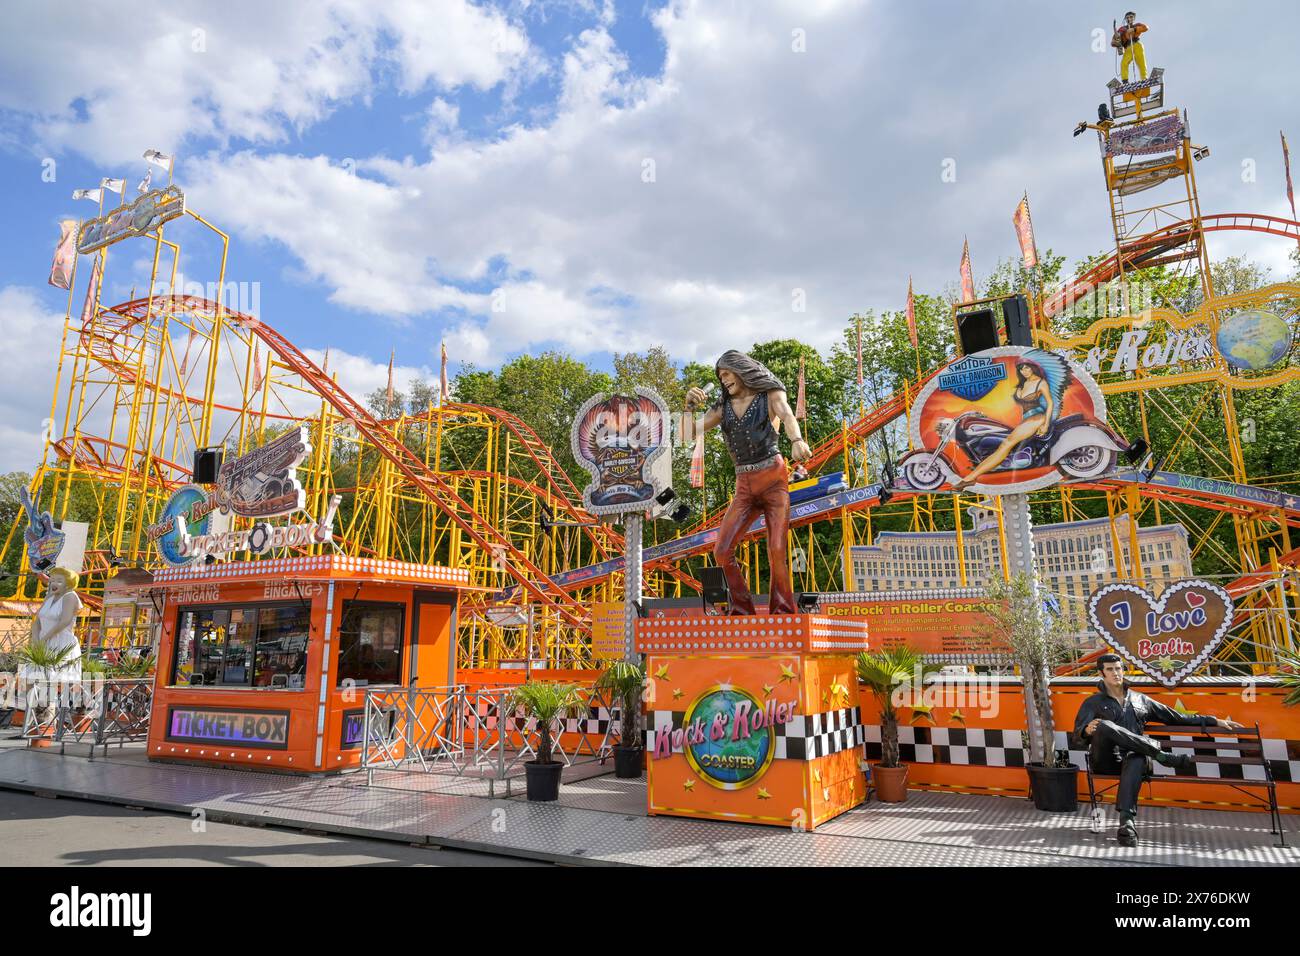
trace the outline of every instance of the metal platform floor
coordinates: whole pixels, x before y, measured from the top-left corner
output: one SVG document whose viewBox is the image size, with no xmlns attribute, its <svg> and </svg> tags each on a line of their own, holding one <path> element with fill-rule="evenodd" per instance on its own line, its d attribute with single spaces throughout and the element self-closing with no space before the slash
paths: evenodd
<svg viewBox="0 0 1300 956">
<path fill-rule="evenodd" d="M 645 781 L 622 781 L 595 764 L 566 771 L 558 804 L 531 804 L 520 796 L 489 798 L 485 782 L 446 774 L 383 774 L 370 787 L 360 772 L 321 779 L 147 762 L 140 748 L 128 748 L 97 759 L 7 747 L 0 749 L 0 788 L 187 813 L 202 810 L 209 819 L 357 835 L 574 864 L 612 865 L 989 866 L 1230 866 L 1239 865 L 1294 866 L 1300 863 L 1300 848 L 1279 846 L 1268 830 L 1268 815 L 1144 806 L 1139 818 L 1142 843 L 1136 850 L 1119 847 L 1114 838 L 1115 816 L 1109 806 L 1106 832 L 1091 834 L 1087 814 L 1040 814 L 1024 799 L 913 791 L 904 805 L 866 804 L 808 833 L 733 823 L 645 816 Z M 1294 817 L 1285 817 L 1289 843 L 1299 840 Z"/>
</svg>

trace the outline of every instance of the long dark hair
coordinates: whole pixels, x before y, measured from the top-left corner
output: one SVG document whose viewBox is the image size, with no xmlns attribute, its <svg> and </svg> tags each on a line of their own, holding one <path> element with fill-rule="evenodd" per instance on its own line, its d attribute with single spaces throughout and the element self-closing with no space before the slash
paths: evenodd
<svg viewBox="0 0 1300 956">
<path fill-rule="evenodd" d="M 1046 376 L 1043 369 L 1034 362 L 1025 359 L 1021 359 L 1016 362 L 1016 374 L 1018 381 L 1018 385 L 1023 385 L 1027 377 L 1023 374 L 1022 370 L 1026 365 L 1033 369 L 1035 375 L 1041 380 L 1045 380 Z"/>
<path fill-rule="evenodd" d="M 722 387 L 723 397 L 728 394 L 719 374 L 721 370 L 725 369 L 735 374 L 746 387 L 756 392 L 785 391 L 785 385 L 764 365 L 746 354 L 734 349 L 724 352 L 715 365 L 715 372 Z"/>
</svg>

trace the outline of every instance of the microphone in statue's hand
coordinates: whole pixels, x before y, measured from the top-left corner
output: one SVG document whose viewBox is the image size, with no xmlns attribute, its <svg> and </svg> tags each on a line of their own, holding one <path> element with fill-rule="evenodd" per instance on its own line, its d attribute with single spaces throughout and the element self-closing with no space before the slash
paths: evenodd
<svg viewBox="0 0 1300 956">
<path fill-rule="evenodd" d="M 711 383 L 708 387 L 693 387 L 687 391 L 687 407 L 693 409 L 698 407 L 703 404 L 706 405 L 712 401 L 714 387 Z"/>
</svg>

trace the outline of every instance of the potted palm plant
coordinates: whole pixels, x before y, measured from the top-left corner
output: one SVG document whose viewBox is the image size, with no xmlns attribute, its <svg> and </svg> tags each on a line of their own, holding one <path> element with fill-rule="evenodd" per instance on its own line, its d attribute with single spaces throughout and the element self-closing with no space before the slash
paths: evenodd
<svg viewBox="0 0 1300 956">
<path fill-rule="evenodd" d="M 110 667 L 104 660 L 85 655 L 81 661 L 81 667 L 83 679 L 108 678 L 110 671 Z"/>
<path fill-rule="evenodd" d="M 56 712 L 56 696 L 59 690 L 55 686 L 54 674 L 70 663 L 77 648 L 73 645 L 55 647 L 41 640 L 32 640 L 18 651 L 19 662 L 29 674 L 34 671 L 40 675 L 38 680 L 44 684 L 45 702 L 38 714 L 32 715 L 39 724 L 47 724 L 54 720 Z M 39 686 L 28 690 L 28 707 L 37 702 L 41 696 Z"/>
<path fill-rule="evenodd" d="M 908 766 L 899 760 L 898 717 L 899 692 L 938 671 L 938 665 L 926 663 L 920 653 L 906 644 L 877 652 L 861 652 L 857 659 L 857 671 L 860 682 L 870 690 L 879 707 L 881 723 L 882 760 L 871 768 L 877 796 L 883 802 L 902 802 L 906 799 Z"/>
<path fill-rule="evenodd" d="M 132 679 L 150 676 L 154 666 L 155 662 L 151 652 L 147 650 L 138 653 L 122 653 L 115 662 L 107 667 L 107 676 L 114 679 Z"/>
<path fill-rule="evenodd" d="M 596 683 L 596 688 L 609 691 L 619 700 L 622 719 L 622 728 L 619 744 L 614 747 L 615 774 L 617 778 L 634 779 L 642 776 L 644 765 L 644 736 L 641 730 L 641 701 L 645 683 L 644 665 L 638 661 L 618 661 L 613 663 L 601 674 Z"/>
<path fill-rule="evenodd" d="M 995 634 L 1009 649 L 1020 670 L 1027 718 L 1029 754 L 1026 766 L 1031 794 L 1038 809 L 1053 812 L 1072 812 L 1077 810 L 1078 768 L 1071 763 L 1066 750 L 1056 750 L 1054 743 L 1054 720 L 1050 688 L 1050 675 L 1053 668 L 1071 659 L 1075 649 L 1069 631 L 1069 624 L 1063 617 L 1048 612 L 1032 577 L 1022 572 L 1005 581 L 991 581 L 988 591 L 994 607 L 989 613 Z"/>
<path fill-rule="evenodd" d="M 535 720 L 539 737 L 536 752 L 537 759 L 525 764 L 527 799 L 531 801 L 552 801 L 557 800 L 561 774 L 565 764 L 553 758 L 552 723 L 557 719 L 575 712 L 586 704 L 580 685 L 576 684 L 540 681 L 529 681 L 516 689 L 510 696 L 507 711 L 522 708 L 526 716 Z"/>
</svg>

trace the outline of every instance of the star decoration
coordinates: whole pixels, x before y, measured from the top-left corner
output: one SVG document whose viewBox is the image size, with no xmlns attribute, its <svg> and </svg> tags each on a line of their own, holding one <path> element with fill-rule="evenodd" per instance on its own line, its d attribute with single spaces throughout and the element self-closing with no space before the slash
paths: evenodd
<svg viewBox="0 0 1300 956">
<path fill-rule="evenodd" d="M 689 779 L 683 782 L 683 787 L 685 791 L 693 791 L 696 781 Z"/>
<path fill-rule="evenodd" d="M 655 673 L 656 679 L 665 680 L 669 679 L 669 674 L 668 665 L 664 663 Z"/>
<path fill-rule="evenodd" d="M 925 704 L 917 703 L 912 706 L 913 713 L 911 720 L 912 723 L 925 719 L 926 720 L 934 721 L 931 707 Z"/>
<path fill-rule="evenodd" d="M 673 700 L 679 700 L 684 696 L 684 692 L 679 688 L 675 688 L 672 693 Z"/>
<path fill-rule="evenodd" d="M 773 685 L 765 684 L 761 686 L 765 697 L 771 696 L 774 689 Z"/>
<path fill-rule="evenodd" d="M 771 795 L 764 787 L 760 787 L 757 792 L 757 796 L 759 800 L 764 800 L 771 799 Z"/>
<path fill-rule="evenodd" d="M 964 725 L 966 721 L 964 714 L 958 709 L 954 709 L 951 713 L 950 720 Z"/>
<path fill-rule="evenodd" d="M 1173 707 L 1174 710 L 1182 714 L 1186 714 L 1190 713 L 1186 708 L 1180 698 L 1176 698 Z"/>
<path fill-rule="evenodd" d="M 837 681 L 833 681 L 831 685 L 830 692 L 832 700 L 837 701 L 843 700 L 846 704 L 849 697 L 849 693 L 845 685 Z"/>
<path fill-rule="evenodd" d="M 813 772 L 813 778 L 816 782 L 821 783 L 822 781 L 822 776 L 820 768 L 815 768 Z"/>
<path fill-rule="evenodd" d="M 794 682 L 797 678 L 796 674 L 787 664 L 780 664 L 781 674 L 780 681 L 783 682 L 789 681 Z"/>
<path fill-rule="evenodd" d="M 830 798 L 830 792 L 828 788 L 823 788 L 822 793 L 824 802 L 829 802 Z"/>
</svg>

